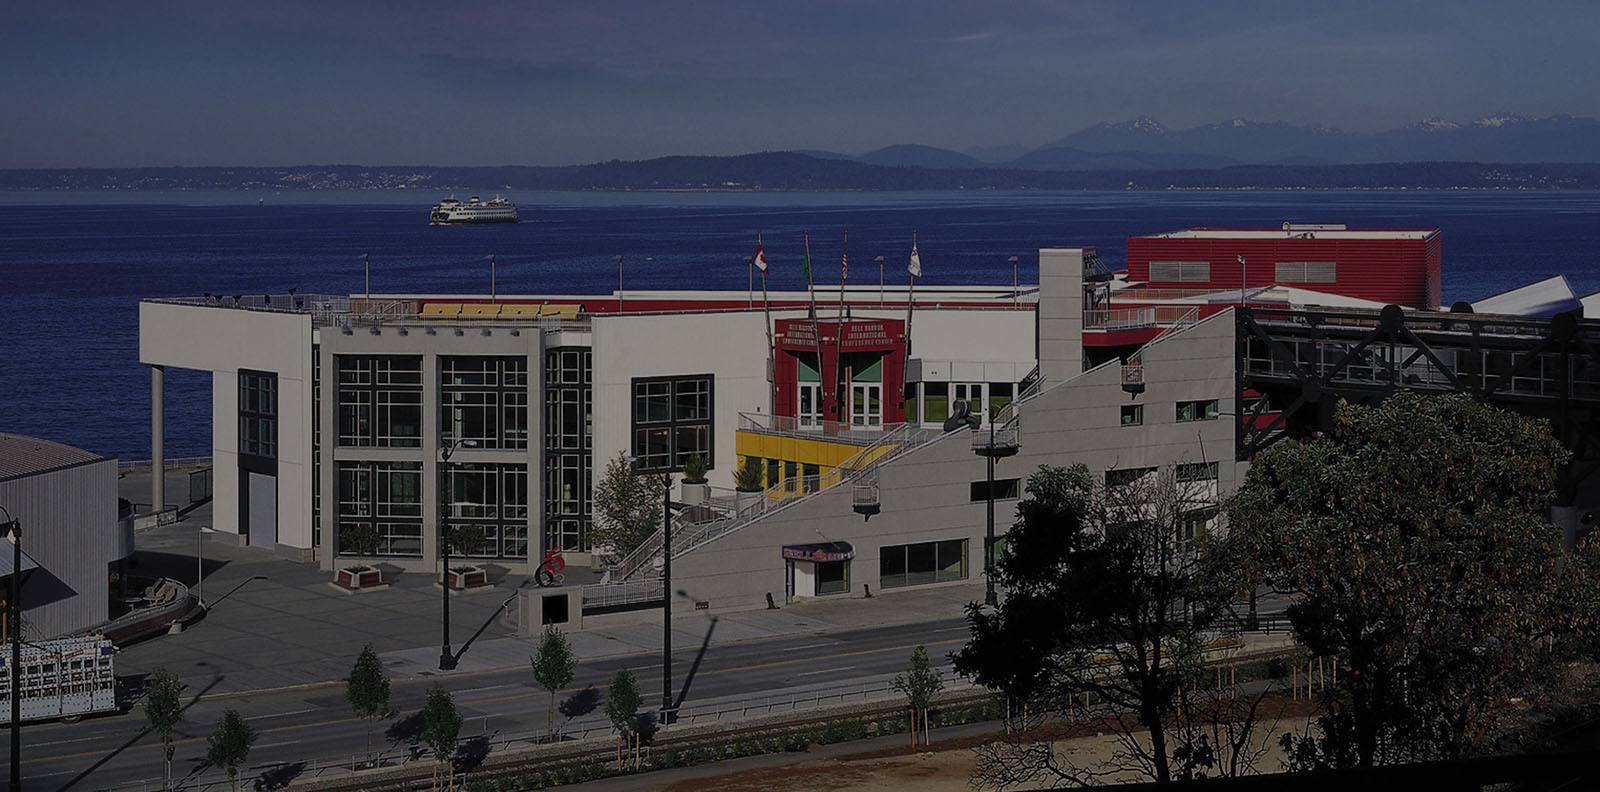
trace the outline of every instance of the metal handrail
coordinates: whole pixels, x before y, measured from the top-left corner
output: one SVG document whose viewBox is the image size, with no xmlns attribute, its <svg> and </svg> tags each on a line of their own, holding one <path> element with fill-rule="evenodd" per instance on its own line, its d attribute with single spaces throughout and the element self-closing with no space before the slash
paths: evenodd
<svg viewBox="0 0 1600 792">
<path fill-rule="evenodd" d="M 796 417 L 740 412 L 738 416 L 738 430 L 760 433 L 765 435 L 806 439 L 819 439 L 856 445 L 876 443 L 883 433 L 897 427 L 898 423 L 886 423 L 875 425 L 856 425 L 845 422 L 819 420 L 805 423 Z"/>
</svg>

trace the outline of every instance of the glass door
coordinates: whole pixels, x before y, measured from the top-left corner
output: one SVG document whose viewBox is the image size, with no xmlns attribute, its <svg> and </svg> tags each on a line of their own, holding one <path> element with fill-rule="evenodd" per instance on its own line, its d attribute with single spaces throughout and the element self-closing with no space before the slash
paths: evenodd
<svg viewBox="0 0 1600 792">
<path fill-rule="evenodd" d="M 880 427 L 882 423 L 882 383 L 851 383 L 851 425 L 857 427 Z"/>
<path fill-rule="evenodd" d="M 820 383 L 814 382 L 799 382 L 798 387 L 798 406 L 797 417 L 799 426 L 805 428 L 815 428 L 821 426 L 822 404 Z"/>
</svg>

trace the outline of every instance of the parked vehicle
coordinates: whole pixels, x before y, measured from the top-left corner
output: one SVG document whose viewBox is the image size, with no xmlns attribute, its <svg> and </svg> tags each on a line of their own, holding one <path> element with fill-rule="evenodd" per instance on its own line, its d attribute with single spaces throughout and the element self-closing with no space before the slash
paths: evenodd
<svg viewBox="0 0 1600 792">
<path fill-rule="evenodd" d="M 21 649 L 21 717 L 23 721 L 54 719 L 75 720 L 87 714 L 113 711 L 117 708 L 113 667 L 114 647 L 111 641 L 101 637 L 77 637 L 38 642 L 25 642 Z M 9 723 L 11 718 L 11 651 L 9 645 L 0 645 L 0 723 Z"/>
</svg>

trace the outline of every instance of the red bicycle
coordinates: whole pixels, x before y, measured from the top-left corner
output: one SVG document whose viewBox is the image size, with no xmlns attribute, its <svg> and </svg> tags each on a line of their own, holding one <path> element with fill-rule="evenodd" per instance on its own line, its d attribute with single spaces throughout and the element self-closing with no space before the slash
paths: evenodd
<svg viewBox="0 0 1600 792">
<path fill-rule="evenodd" d="M 543 560 L 535 574 L 536 583 L 542 587 L 551 587 L 561 585 L 564 581 L 564 573 L 565 563 L 563 554 L 564 548 L 557 547 L 547 551 Z"/>
</svg>

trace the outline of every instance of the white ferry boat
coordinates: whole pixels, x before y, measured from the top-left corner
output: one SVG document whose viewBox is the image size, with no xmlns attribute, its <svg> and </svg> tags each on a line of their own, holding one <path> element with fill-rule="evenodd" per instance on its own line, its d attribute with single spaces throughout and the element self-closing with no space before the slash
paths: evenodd
<svg viewBox="0 0 1600 792">
<path fill-rule="evenodd" d="M 456 199 L 453 195 L 434 206 L 430 214 L 430 225 L 496 223 L 515 223 L 518 219 L 516 208 L 505 197 L 497 196 L 486 202 L 475 196 L 464 202 Z"/>
</svg>

